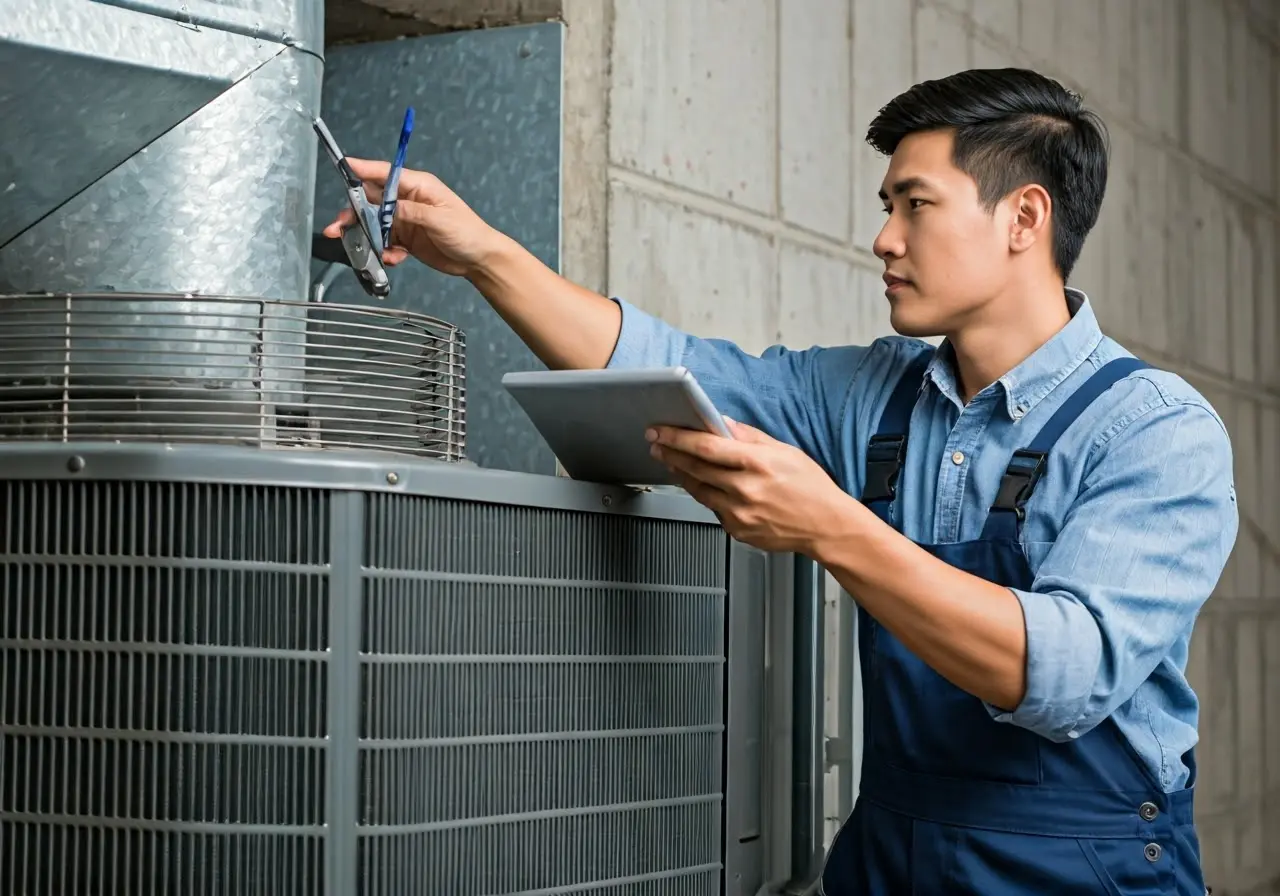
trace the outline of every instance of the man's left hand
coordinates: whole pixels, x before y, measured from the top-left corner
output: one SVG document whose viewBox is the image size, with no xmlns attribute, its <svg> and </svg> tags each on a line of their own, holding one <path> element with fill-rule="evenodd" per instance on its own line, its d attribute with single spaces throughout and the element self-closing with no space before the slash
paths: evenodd
<svg viewBox="0 0 1280 896">
<path fill-rule="evenodd" d="M 798 448 L 776 440 L 756 428 L 734 421 L 727 421 L 734 439 L 688 429 L 657 426 L 648 432 L 653 456 L 673 470 L 680 484 L 696 500 L 716 513 L 728 535 L 762 550 L 811 554 L 820 538 L 833 536 L 842 510 L 847 518 L 849 505 L 855 503 L 820 466 Z"/>
</svg>

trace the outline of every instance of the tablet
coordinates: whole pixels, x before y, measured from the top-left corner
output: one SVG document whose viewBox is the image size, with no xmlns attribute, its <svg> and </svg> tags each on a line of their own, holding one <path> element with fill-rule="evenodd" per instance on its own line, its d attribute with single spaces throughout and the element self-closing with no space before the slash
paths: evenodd
<svg viewBox="0 0 1280 896">
<path fill-rule="evenodd" d="M 663 464 L 651 458 L 644 431 L 652 425 L 668 425 L 710 432 L 732 439 L 725 421 L 686 367 L 666 368 L 541 371 L 507 373 L 501 383 L 517 401 L 572 478 L 606 484 L 643 485 L 671 485 L 676 481 Z"/>
</svg>

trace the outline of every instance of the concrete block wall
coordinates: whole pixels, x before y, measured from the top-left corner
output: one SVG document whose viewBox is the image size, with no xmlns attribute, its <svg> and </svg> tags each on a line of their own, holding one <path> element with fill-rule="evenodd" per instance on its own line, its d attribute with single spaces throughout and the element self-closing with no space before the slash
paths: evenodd
<svg viewBox="0 0 1280 896">
<path fill-rule="evenodd" d="M 877 262 L 869 248 L 883 218 L 876 195 L 885 165 L 861 139 L 875 110 L 911 83 L 968 67 L 1031 66 L 1072 84 L 1105 116 L 1114 142 L 1106 207 L 1073 281 L 1091 294 L 1106 330 L 1151 361 L 1177 369 L 1202 389 L 1227 420 L 1236 448 L 1242 531 L 1231 565 L 1198 624 L 1189 674 L 1203 700 L 1199 819 L 1208 874 L 1216 893 L 1253 894 L 1280 888 L 1280 428 L 1280 323 L 1276 275 L 1280 93 L 1276 4 L 1267 0 L 733 0 L 566 0 L 567 48 L 565 271 L 570 277 L 629 299 L 696 333 L 729 337 L 756 351 L 777 340 L 794 346 L 868 340 L 889 332 Z M 830 670 L 834 670 L 847 597 L 831 594 Z M 834 774 L 829 798 L 833 830 L 840 802 Z M 831 734 L 852 702 L 831 705 Z"/>
</svg>

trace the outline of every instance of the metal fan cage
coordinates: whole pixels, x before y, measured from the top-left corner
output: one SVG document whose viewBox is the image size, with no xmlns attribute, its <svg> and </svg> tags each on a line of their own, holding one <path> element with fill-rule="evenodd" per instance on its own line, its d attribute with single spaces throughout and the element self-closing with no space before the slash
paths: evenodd
<svg viewBox="0 0 1280 896">
<path fill-rule="evenodd" d="M 281 449 L 356 449 L 388 451 L 451 461 L 465 458 L 465 337 L 457 327 L 427 315 L 378 307 L 200 295 L 91 293 L 0 295 L 0 441 L 84 441 L 226 443 Z"/>
</svg>

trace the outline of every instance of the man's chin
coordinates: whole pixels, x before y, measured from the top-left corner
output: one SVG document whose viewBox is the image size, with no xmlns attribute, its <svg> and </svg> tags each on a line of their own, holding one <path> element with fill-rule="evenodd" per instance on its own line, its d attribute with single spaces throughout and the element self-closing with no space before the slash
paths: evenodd
<svg viewBox="0 0 1280 896">
<path fill-rule="evenodd" d="M 927 339 L 942 336 L 944 331 L 939 321 L 928 319 L 923 319 L 904 313 L 899 308 L 892 308 L 890 315 L 890 325 L 896 333 L 905 337 Z"/>
</svg>

